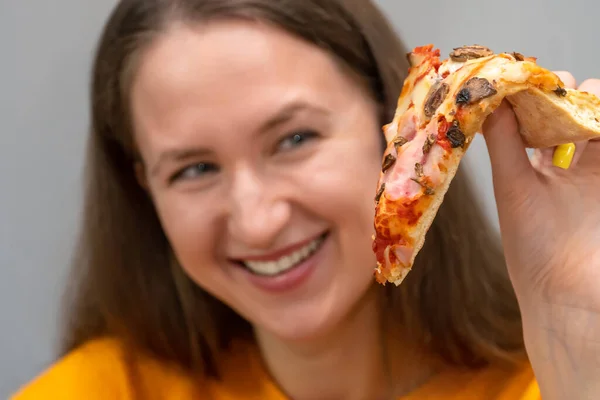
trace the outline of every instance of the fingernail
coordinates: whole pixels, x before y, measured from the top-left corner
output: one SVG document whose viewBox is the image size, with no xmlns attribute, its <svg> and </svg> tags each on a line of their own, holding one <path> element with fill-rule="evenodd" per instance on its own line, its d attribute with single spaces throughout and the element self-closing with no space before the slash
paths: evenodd
<svg viewBox="0 0 600 400">
<path fill-rule="evenodd" d="M 557 146 L 554 152 L 553 157 L 553 165 L 560 168 L 564 169 L 568 169 L 572 162 L 576 147 L 574 143 L 570 143 Z"/>
</svg>

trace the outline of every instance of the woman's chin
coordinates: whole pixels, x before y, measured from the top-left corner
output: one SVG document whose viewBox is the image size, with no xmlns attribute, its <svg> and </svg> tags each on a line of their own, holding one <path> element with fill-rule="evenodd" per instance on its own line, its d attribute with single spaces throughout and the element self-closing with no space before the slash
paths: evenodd
<svg viewBox="0 0 600 400">
<path fill-rule="evenodd" d="M 284 342 L 305 342 L 319 339 L 325 337 L 339 325 L 341 318 L 335 315 L 306 315 L 291 313 L 284 318 L 276 320 L 264 321 L 256 326 L 256 331 L 271 338 L 275 338 Z"/>
<path fill-rule="evenodd" d="M 332 292 L 290 304 L 281 305 L 281 307 L 271 307 L 256 319 L 255 329 L 259 332 L 275 337 L 282 341 L 303 342 L 325 338 L 340 327 L 349 317 L 356 306 L 365 295 L 359 291 L 340 293 Z"/>
</svg>

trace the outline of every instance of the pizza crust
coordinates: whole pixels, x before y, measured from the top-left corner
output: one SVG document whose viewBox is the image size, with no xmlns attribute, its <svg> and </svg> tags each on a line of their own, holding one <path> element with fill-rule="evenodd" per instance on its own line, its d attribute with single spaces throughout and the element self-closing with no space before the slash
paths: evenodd
<svg viewBox="0 0 600 400">
<path fill-rule="evenodd" d="M 520 133 L 526 146 L 532 148 L 547 148 L 562 144 L 600 138 L 600 99 L 588 93 L 566 88 L 557 75 L 537 65 L 536 60 L 514 53 L 493 54 L 489 49 L 478 46 L 455 49 L 448 60 L 440 61 L 439 52 L 430 45 L 416 48 L 409 55 L 411 66 L 401 94 L 393 121 L 383 128 L 388 144 L 377 189 L 374 244 L 373 249 L 377 257 L 376 280 L 383 284 L 389 282 L 399 285 L 409 272 L 416 256 L 423 246 L 426 234 L 432 223 L 463 157 L 476 133 L 481 132 L 485 119 L 506 99 L 512 105 L 520 126 Z"/>
<path fill-rule="evenodd" d="M 566 89 L 565 97 L 557 97 L 535 88 L 516 93 L 506 98 L 510 102 L 519 122 L 521 135 L 526 146 L 532 148 L 547 148 L 567 143 L 598 139 L 600 134 L 600 100 L 596 97 L 576 90 Z"/>
</svg>

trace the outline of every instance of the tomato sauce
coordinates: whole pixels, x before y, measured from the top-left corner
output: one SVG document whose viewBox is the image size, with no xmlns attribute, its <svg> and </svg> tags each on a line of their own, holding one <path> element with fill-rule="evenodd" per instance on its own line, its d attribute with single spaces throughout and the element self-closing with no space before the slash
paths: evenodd
<svg viewBox="0 0 600 400">
<path fill-rule="evenodd" d="M 449 129 L 450 125 L 448 121 L 446 120 L 444 116 L 439 117 L 438 133 L 438 137 L 437 141 L 439 145 L 447 151 L 451 151 L 451 145 L 446 135 L 446 134 Z"/>
</svg>

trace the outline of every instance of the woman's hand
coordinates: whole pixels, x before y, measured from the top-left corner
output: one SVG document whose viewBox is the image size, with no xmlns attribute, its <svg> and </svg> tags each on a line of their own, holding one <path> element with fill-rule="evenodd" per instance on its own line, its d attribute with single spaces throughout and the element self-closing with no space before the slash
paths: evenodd
<svg viewBox="0 0 600 400">
<path fill-rule="evenodd" d="M 509 106 L 503 105 L 489 118 L 484 127 L 484 132 L 492 164 L 494 184 L 504 248 L 512 281 L 521 301 L 541 301 L 578 307 L 600 312 L 600 140 L 586 143 L 577 143 L 575 154 L 568 168 L 568 158 L 560 160 L 560 154 L 564 155 L 564 149 L 553 149 L 537 150 L 531 162 L 518 133 L 518 123 Z M 578 89 L 600 95 L 600 80 L 587 80 Z M 559 73 L 566 86 L 575 86 L 574 79 L 569 73 Z"/>
<path fill-rule="evenodd" d="M 505 104 L 486 121 L 484 133 L 491 159 L 495 194 L 499 215 L 504 250 L 511 279 L 521 306 L 527 349 L 545 398 L 600 398 L 600 355 L 600 140 L 577 144 L 572 161 L 569 146 L 561 146 L 557 149 L 536 150 L 534 157 L 530 160 L 518 132 L 518 123 L 509 106 Z M 578 89 L 600 95 L 600 80 L 591 79 L 584 82 Z M 558 73 L 567 86 L 575 87 L 575 80 L 569 73 Z"/>
</svg>

